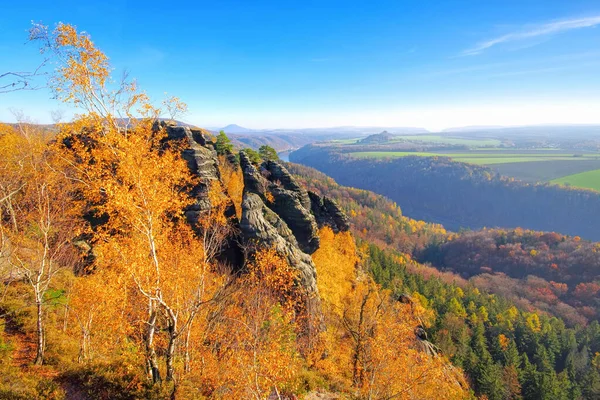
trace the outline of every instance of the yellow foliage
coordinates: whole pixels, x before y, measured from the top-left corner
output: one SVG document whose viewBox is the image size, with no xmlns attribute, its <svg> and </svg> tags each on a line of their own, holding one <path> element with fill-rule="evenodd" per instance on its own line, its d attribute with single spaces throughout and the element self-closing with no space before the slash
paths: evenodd
<svg viewBox="0 0 600 400">
<path fill-rule="evenodd" d="M 418 319 L 411 310 L 411 306 L 391 300 L 390 294 L 368 281 L 357 281 L 354 289 L 347 293 L 343 300 L 344 307 L 342 313 L 329 322 L 329 328 L 326 335 L 330 350 L 330 356 L 318 363 L 317 367 L 325 374 L 335 376 L 350 388 L 357 398 L 386 398 L 411 399 L 420 398 L 461 399 L 468 398 L 465 381 L 460 370 L 452 368 L 447 360 L 441 356 L 429 356 L 417 346 L 414 330 L 418 323 Z"/>
<path fill-rule="evenodd" d="M 296 389 L 297 378 L 301 370 L 301 358 L 297 350 L 294 291 L 297 274 L 274 250 L 266 249 L 257 253 L 246 274 L 239 279 L 237 284 L 224 300 L 214 304 L 192 328 L 193 352 L 192 368 L 185 380 L 196 383 L 194 388 L 186 388 L 186 398 L 203 398 L 266 399 L 272 394 Z"/>
<path fill-rule="evenodd" d="M 292 311 L 299 299 L 299 295 L 296 290 L 299 275 L 298 271 L 290 267 L 286 260 L 279 256 L 274 249 L 266 249 L 256 253 L 253 260 L 248 266 L 248 274 L 245 278 L 245 282 L 251 286 L 259 286 L 269 291 L 274 297 L 278 299 L 281 303 L 288 311 Z"/>
<path fill-rule="evenodd" d="M 423 297 L 424 305 L 416 298 L 412 306 L 392 301 L 389 292 L 381 289 L 369 280 L 358 279 L 356 267 L 359 260 L 353 238 L 349 233 L 334 234 L 330 228 L 326 227 L 320 231 L 321 247 L 312 255 L 317 268 L 317 282 L 325 311 L 327 329 L 321 337 L 328 356 L 315 361 L 315 367 L 329 379 L 351 389 L 357 398 L 397 398 L 402 399 L 427 398 L 459 399 L 468 397 L 467 386 L 460 370 L 453 369 L 447 360 L 441 356 L 431 357 L 418 348 L 414 332 L 417 325 L 427 326 L 433 318 L 432 312 L 425 307 L 427 300 Z M 430 385 L 433 380 L 437 385 Z"/>
<path fill-rule="evenodd" d="M 75 279 L 69 294 L 69 311 L 71 334 L 75 337 L 79 337 L 79 361 L 88 361 L 99 357 L 108 361 L 117 354 L 119 347 L 124 345 L 122 338 L 133 333 L 125 316 L 129 315 L 128 304 L 128 290 L 122 277 L 110 270 L 100 270 L 93 274 Z"/>
<path fill-rule="evenodd" d="M 343 303 L 344 296 L 351 291 L 356 275 L 356 266 L 359 260 L 357 254 L 356 245 L 350 232 L 341 232 L 336 234 L 327 226 L 320 230 L 320 247 L 312 256 L 317 269 L 317 284 L 321 298 L 323 302 L 333 307 L 337 312 L 341 312 Z"/>
<path fill-rule="evenodd" d="M 89 36 L 61 23 L 50 37 L 42 29 L 35 38 L 47 39 L 51 48 L 62 56 L 51 85 L 60 99 L 82 107 L 87 112 L 72 124 L 64 125 L 53 147 L 0 125 L 0 190 L 20 187 L 22 178 L 29 179 L 27 187 L 52 191 L 41 198 L 65 208 L 75 201 L 61 183 L 76 182 L 78 204 L 104 220 L 86 233 L 92 235 L 94 262 L 91 275 L 74 279 L 67 291 L 69 303 L 66 332 L 80 339 L 79 361 L 112 361 L 127 356 L 146 372 L 148 381 L 159 383 L 163 372 L 169 385 L 176 381 L 184 398 L 247 398 L 262 399 L 296 391 L 303 363 L 310 366 L 356 398 L 426 398 L 458 399 L 467 397 L 461 371 L 452 368 L 444 357 L 429 355 L 421 350 L 414 329 L 432 319 L 426 303 L 402 304 L 367 278 L 358 279 L 359 256 L 350 232 L 335 233 L 327 226 L 320 231 L 321 247 L 313 254 L 323 309 L 322 353 L 309 359 L 302 344 L 307 331 L 299 328 L 309 313 L 321 314 L 304 308 L 298 272 L 271 248 L 257 253 L 240 278 L 218 273 L 215 259 L 228 222 L 223 211 L 230 205 L 224 191 L 232 198 L 239 217 L 243 187 L 242 172 L 221 159 L 222 183 L 211 183 L 208 196 L 213 209 L 201 218 L 199 234 L 188 225 L 183 211 L 195 201 L 189 194 L 199 181 L 191 175 L 181 155 L 182 143 L 165 142 L 166 132 L 153 126 L 153 119 L 162 113 L 131 83 L 111 92 L 109 59 L 94 45 Z M 40 162 L 32 171 L 22 171 L 15 161 L 24 147 L 33 156 L 59 153 L 69 179 Z M 185 105 L 173 97 L 164 103 L 171 116 L 185 110 Z M 53 221 L 69 215 L 60 206 Z M 2 212 L 11 213 L 9 202 L 2 204 Z M 44 266 L 63 265 L 52 258 Z M 65 230 L 70 240 L 79 230 Z M 143 119 L 132 119 L 135 107 Z M 419 229 L 423 225 L 415 221 L 410 229 Z M 54 232 L 54 224 L 44 232 L 48 236 Z M 30 226 L 36 221 L 24 214 Z"/>
<path fill-rule="evenodd" d="M 541 322 L 538 315 L 536 313 L 532 313 L 526 316 L 526 323 L 529 328 L 533 331 L 538 333 L 541 329 Z"/>
</svg>

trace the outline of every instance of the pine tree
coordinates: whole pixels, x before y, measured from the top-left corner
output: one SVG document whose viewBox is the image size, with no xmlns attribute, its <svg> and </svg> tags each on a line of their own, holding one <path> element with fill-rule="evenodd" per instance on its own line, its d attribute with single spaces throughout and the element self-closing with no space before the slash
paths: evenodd
<svg viewBox="0 0 600 400">
<path fill-rule="evenodd" d="M 217 136 L 215 146 L 218 155 L 226 155 L 231 154 L 233 150 L 233 146 L 231 143 L 231 141 L 225 133 L 225 132 L 221 130 Z"/>
<path fill-rule="evenodd" d="M 261 155 L 257 152 L 254 150 L 250 148 L 246 148 L 242 150 L 248 157 L 251 163 L 252 162 L 254 164 L 259 164 L 261 161 Z"/>
<path fill-rule="evenodd" d="M 266 161 L 274 161 L 279 160 L 279 157 L 275 149 L 270 146 L 266 145 L 264 145 L 259 148 L 259 153 L 261 158 Z"/>
</svg>

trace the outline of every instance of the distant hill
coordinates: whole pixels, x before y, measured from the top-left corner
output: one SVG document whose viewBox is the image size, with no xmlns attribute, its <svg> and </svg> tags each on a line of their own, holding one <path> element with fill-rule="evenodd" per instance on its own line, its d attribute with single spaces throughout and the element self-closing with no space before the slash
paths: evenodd
<svg viewBox="0 0 600 400">
<path fill-rule="evenodd" d="M 240 126 L 236 124 L 231 124 L 222 128 L 216 127 L 207 128 L 216 132 L 222 130 L 227 133 L 238 134 L 258 134 L 262 135 L 269 134 L 298 134 L 321 135 L 348 135 L 365 136 L 382 132 L 387 131 L 393 134 L 425 134 L 430 132 L 424 128 L 414 127 L 394 127 L 372 126 L 345 126 L 333 127 L 311 128 L 277 128 L 251 129 Z"/>
<path fill-rule="evenodd" d="M 222 130 L 226 133 L 238 133 L 236 134 L 243 133 L 247 133 L 255 131 L 235 124 L 230 124 L 220 129 Z"/>
<path fill-rule="evenodd" d="M 492 137 L 515 138 L 525 139 L 523 138 L 560 138 L 565 139 L 600 138 L 600 125 L 595 124 L 547 124 L 545 125 L 517 126 L 508 127 L 496 126 L 473 126 L 450 128 L 443 130 L 444 133 L 463 134 L 463 136 Z"/>
<path fill-rule="evenodd" d="M 239 149 L 250 147 L 256 150 L 263 145 L 267 145 L 274 148 L 278 152 L 297 149 L 305 145 L 316 142 L 319 138 L 309 135 L 304 135 L 298 134 L 294 135 L 284 134 L 270 134 L 230 134 L 228 135 L 235 147 Z"/>
<path fill-rule="evenodd" d="M 386 143 L 390 142 L 393 138 L 394 136 L 388 132 L 387 131 L 383 131 L 382 133 L 376 134 L 371 135 L 361 140 L 360 139 L 360 143 L 367 144 L 377 144 Z"/>
<path fill-rule="evenodd" d="M 322 133 L 329 133 L 350 134 L 365 135 L 376 134 L 385 131 L 395 134 L 422 134 L 431 133 L 427 130 L 419 127 L 396 127 L 374 126 L 339 126 L 341 127 L 319 128 L 307 128 L 294 130 L 300 132 L 313 133 L 317 132 Z"/>
</svg>

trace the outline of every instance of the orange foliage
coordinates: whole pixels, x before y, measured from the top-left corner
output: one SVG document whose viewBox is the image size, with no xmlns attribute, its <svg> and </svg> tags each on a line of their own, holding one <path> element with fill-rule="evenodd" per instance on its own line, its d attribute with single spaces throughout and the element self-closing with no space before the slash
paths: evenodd
<svg viewBox="0 0 600 400">
<path fill-rule="evenodd" d="M 241 218 L 243 194 L 244 185 L 243 178 L 243 174 L 240 168 L 233 165 L 223 156 L 219 156 L 219 168 L 223 185 L 228 195 L 231 199 L 235 207 L 237 218 Z"/>
<path fill-rule="evenodd" d="M 500 334 L 498 337 L 498 341 L 500 346 L 503 351 L 506 351 L 510 342 L 510 339 L 503 334 Z"/>
<path fill-rule="evenodd" d="M 122 277 L 109 270 L 104 270 L 75 280 L 69 294 L 69 315 L 73 321 L 70 325 L 73 336 L 80 336 L 80 344 L 78 362 L 89 361 L 99 357 L 107 361 L 120 352 L 125 343 L 122 339 L 131 334 L 130 321 L 127 321 L 126 316 L 131 313 L 129 309 L 131 305 L 127 303 L 128 297 L 128 292 Z"/>
<path fill-rule="evenodd" d="M 18 129 L 4 129 L 4 133 L 0 136 L 0 250 L 8 244 L 11 250 L 6 252 L 6 263 L 13 271 L 3 276 L 18 276 L 28 285 L 32 295 L 32 302 L 37 308 L 37 349 L 36 364 L 44 363 L 45 339 L 45 325 L 44 310 L 46 293 L 51 288 L 57 274 L 63 268 L 72 268 L 76 261 L 75 253 L 71 247 L 72 238 L 81 232 L 80 209 L 71 203 L 74 188 L 70 181 L 66 181 L 63 176 L 64 168 L 62 161 L 54 152 L 48 151 L 48 138 L 46 132 L 25 124 L 20 124 Z"/>
<path fill-rule="evenodd" d="M 358 398 L 397 398 L 401 399 L 424 398 L 437 398 L 454 399 L 467 398 L 466 384 L 460 371 L 452 369 L 446 359 L 440 356 L 430 357 L 418 348 L 414 331 L 417 325 L 425 323 L 428 318 L 424 308 L 417 303 L 413 306 L 405 305 L 391 300 L 390 294 L 370 281 L 357 278 L 359 259 L 352 235 L 347 232 L 334 234 L 330 228 L 326 227 L 320 230 L 321 246 L 313 255 L 317 270 L 317 280 L 325 314 L 327 329 L 322 336 L 324 349 L 327 357 L 314 360 L 316 369 L 331 379 L 341 380 L 340 384 L 349 387 Z M 431 386 L 431 381 L 436 381 L 436 386 Z"/>
<path fill-rule="evenodd" d="M 248 267 L 248 273 L 241 277 L 229 293 L 221 302 L 213 304 L 212 309 L 191 328 L 195 341 L 195 355 L 188 378 L 192 382 L 197 382 L 196 388 L 186 387 L 186 393 L 193 398 L 203 395 L 213 398 L 236 398 L 261 399 L 294 389 L 301 366 L 301 359 L 296 347 L 296 328 L 294 307 L 296 272 L 273 250 L 267 249 L 257 253 L 254 260 Z"/>
</svg>

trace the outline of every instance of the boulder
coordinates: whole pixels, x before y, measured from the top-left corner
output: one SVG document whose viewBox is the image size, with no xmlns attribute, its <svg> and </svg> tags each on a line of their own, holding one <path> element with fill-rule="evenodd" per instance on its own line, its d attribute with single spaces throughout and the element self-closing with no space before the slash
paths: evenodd
<svg viewBox="0 0 600 400">
<path fill-rule="evenodd" d="M 266 194 L 268 182 L 261 174 L 255 166 L 250 160 L 244 151 L 240 151 L 240 166 L 242 169 L 244 184 L 244 190 L 259 195 L 263 201 L 266 200 Z"/>
<path fill-rule="evenodd" d="M 298 184 L 289 172 L 280 162 L 270 160 L 263 163 L 264 168 L 267 172 L 268 178 L 271 182 L 276 182 L 284 189 L 293 193 L 294 195 L 305 209 L 310 210 L 311 206 L 311 201 L 305 188 Z"/>
</svg>

